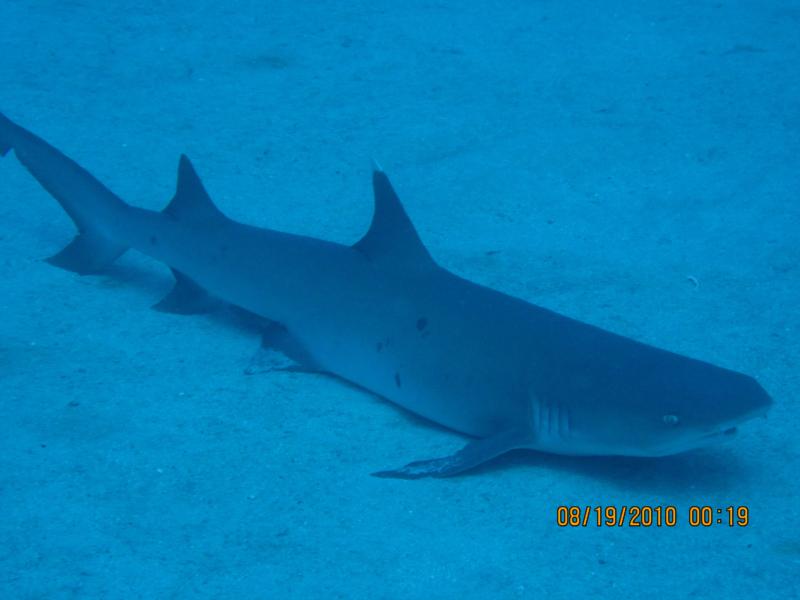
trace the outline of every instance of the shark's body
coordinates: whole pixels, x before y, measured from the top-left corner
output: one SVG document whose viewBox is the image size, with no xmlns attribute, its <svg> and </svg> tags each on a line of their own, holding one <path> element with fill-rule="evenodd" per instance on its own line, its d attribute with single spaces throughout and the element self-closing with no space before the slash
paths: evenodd
<svg viewBox="0 0 800 600">
<path fill-rule="evenodd" d="M 169 265 L 178 279 L 175 288 L 157 307 L 170 312 L 193 313 L 208 310 L 217 299 L 263 318 L 265 344 L 279 349 L 304 367 L 336 374 L 438 423 L 477 438 L 454 456 L 417 462 L 381 475 L 407 477 L 455 474 L 517 447 L 566 454 L 662 455 L 686 450 L 724 434 L 740 422 L 766 412 L 771 400 L 760 386 L 748 376 L 661 350 L 577 321 L 463 279 L 438 266 L 425 249 L 383 172 L 374 172 L 375 212 L 369 232 L 353 247 L 245 225 L 227 219 L 211 202 L 187 158 L 181 157 L 177 195 L 162 213 L 129 207 L 83 169 L 46 142 L 0 115 L 0 154 L 13 148 L 18 158 L 74 219 L 80 233 L 71 244 L 49 262 L 82 274 L 99 271 L 131 247 Z"/>
</svg>

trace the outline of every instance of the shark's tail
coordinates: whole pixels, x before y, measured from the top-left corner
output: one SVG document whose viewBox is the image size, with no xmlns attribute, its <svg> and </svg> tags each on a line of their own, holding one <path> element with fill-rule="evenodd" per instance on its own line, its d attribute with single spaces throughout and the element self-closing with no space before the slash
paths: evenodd
<svg viewBox="0 0 800 600">
<path fill-rule="evenodd" d="M 20 162 L 61 205 L 77 226 L 78 234 L 62 251 L 48 259 L 51 264 L 80 274 L 97 273 L 111 263 L 128 248 L 114 239 L 118 223 L 124 220 L 124 215 L 127 205 L 79 165 L 46 142 L 13 122 L 0 112 L 0 155 L 5 155 L 12 147 Z"/>
<path fill-rule="evenodd" d="M 0 114 L 0 156 L 5 156 L 11 148 L 11 143 L 6 134 L 7 131 L 10 131 L 13 124 L 10 120 L 1 113 Z"/>
</svg>

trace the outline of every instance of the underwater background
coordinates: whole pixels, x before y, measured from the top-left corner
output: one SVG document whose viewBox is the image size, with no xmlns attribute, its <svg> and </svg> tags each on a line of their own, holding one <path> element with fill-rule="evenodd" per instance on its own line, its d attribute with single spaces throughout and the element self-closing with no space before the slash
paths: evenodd
<svg viewBox="0 0 800 600">
<path fill-rule="evenodd" d="M 768 417 L 746 423 L 728 443 L 662 459 L 572 458 L 519 451 L 461 477 L 412 481 L 377 479 L 369 473 L 457 450 L 465 438 L 414 418 L 375 396 L 326 376 L 297 373 L 244 374 L 258 335 L 217 317 L 184 318 L 148 310 L 172 285 L 168 269 L 132 251 L 103 276 L 80 277 L 41 262 L 69 242 L 75 230 L 61 209 L 11 155 L 0 162 L 0 598 L 685 598 L 796 598 L 800 589 L 799 389 L 800 378 L 800 3 L 788 1 L 272 2 L 2 0 L 0 4 L 0 111 L 74 158 L 130 204 L 160 210 L 173 194 L 178 155 L 188 153 L 219 208 L 238 221 L 350 244 L 362 235 L 371 219 L 370 158 L 381 161 L 435 260 L 459 275 L 606 329 L 755 376 L 776 401 Z M 556 507 L 563 506 L 676 506 L 676 527 L 558 527 Z M 749 507 L 748 525 L 691 527 L 692 506 Z"/>
</svg>

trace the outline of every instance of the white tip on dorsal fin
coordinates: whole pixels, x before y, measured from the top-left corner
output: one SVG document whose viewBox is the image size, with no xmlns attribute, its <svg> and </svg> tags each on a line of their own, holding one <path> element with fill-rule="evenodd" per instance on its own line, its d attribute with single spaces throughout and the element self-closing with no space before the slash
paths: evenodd
<svg viewBox="0 0 800 600">
<path fill-rule="evenodd" d="M 375 203 L 373 217 L 369 230 L 353 247 L 373 261 L 388 261 L 421 266 L 435 263 L 416 232 L 388 178 L 376 162 L 373 178 L 374 199 Z"/>
<path fill-rule="evenodd" d="M 214 204 L 204 187 L 190 161 L 185 155 L 180 156 L 176 194 L 163 212 L 179 220 L 208 220 L 225 218 L 223 214 Z"/>
</svg>

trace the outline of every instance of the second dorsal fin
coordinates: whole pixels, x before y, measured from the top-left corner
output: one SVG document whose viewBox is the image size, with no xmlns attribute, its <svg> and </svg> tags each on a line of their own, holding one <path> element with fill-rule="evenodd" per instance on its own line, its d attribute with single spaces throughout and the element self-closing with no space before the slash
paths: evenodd
<svg viewBox="0 0 800 600">
<path fill-rule="evenodd" d="M 224 215 L 214 204 L 204 187 L 190 161 L 185 155 L 181 155 L 179 163 L 177 186 L 175 195 L 169 204 L 162 212 L 178 220 L 208 220 L 225 219 Z"/>
<path fill-rule="evenodd" d="M 422 242 L 385 173 L 377 169 L 373 172 L 374 212 L 369 230 L 353 247 L 373 261 L 386 261 L 408 265 L 422 266 L 435 264 L 428 251 Z"/>
</svg>

